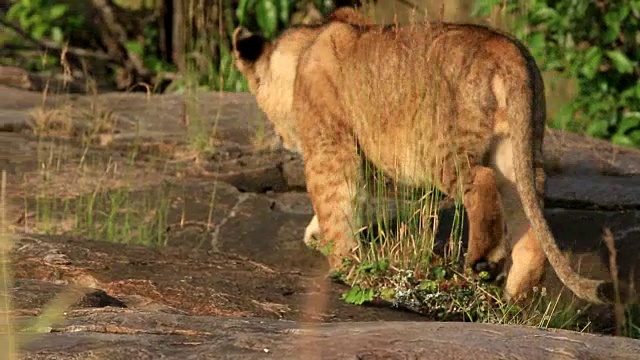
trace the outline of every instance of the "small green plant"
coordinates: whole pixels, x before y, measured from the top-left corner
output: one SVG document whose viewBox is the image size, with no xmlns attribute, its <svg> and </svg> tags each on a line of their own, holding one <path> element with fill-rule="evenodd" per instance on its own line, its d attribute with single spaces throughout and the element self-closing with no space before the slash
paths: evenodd
<svg viewBox="0 0 640 360">
<path fill-rule="evenodd" d="M 134 198 L 135 194 L 122 188 L 111 192 L 98 192 L 80 197 L 75 200 L 75 208 L 76 218 L 73 232 L 96 239 L 100 239 L 112 242 L 153 246 L 164 246 L 168 240 L 166 231 L 168 223 L 169 195 L 159 189 L 156 194 L 151 194 L 138 199 Z"/>
<path fill-rule="evenodd" d="M 37 197 L 32 208 L 27 204 L 27 213 L 32 209 L 35 216 L 33 226 L 35 231 L 50 234 L 68 233 L 95 239 L 118 243 L 137 244 L 151 246 L 164 246 L 167 241 L 167 233 L 170 196 L 164 189 L 160 188 L 153 194 L 144 194 L 140 192 L 132 192 L 123 187 L 109 191 L 102 191 L 98 189 L 91 193 L 69 198 L 42 195 Z"/>
<path fill-rule="evenodd" d="M 552 125 L 557 128 L 586 133 L 595 137 L 607 139 L 619 145 L 640 147 L 640 45 L 638 31 L 640 24 L 640 1 L 586 1 L 560 0 L 556 1 L 540 0 L 481 0 L 475 2 L 475 14 L 488 15 L 495 6 L 503 6 L 503 13 L 514 18 L 512 30 L 517 37 L 525 42 L 543 70 L 557 72 L 567 78 L 574 79 L 578 86 L 577 96 L 570 102 L 564 105 L 557 114 L 552 114 Z"/>
<path fill-rule="evenodd" d="M 54 139 L 48 141 L 40 140 L 38 144 L 39 177 L 25 180 L 24 187 L 25 191 L 24 206 L 25 231 L 52 234 L 66 233 L 114 242 L 148 245 L 164 245 L 167 240 L 166 230 L 171 194 L 166 187 L 158 186 L 154 192 L 131 189 L 129 184 L 137 184 L 127 173 L 135 170 L 136 149 L 133 149 L 127 164 L 114 164 L 110 158 L 105 164 L 89 155 L 90 144 L 83 142 L 84 150 L 77 164 L 67 161 L 64 148 Z M 74 186 L 68 186 L 70 176 L 74 177 Z M 33 221 L 27 219 L 32 218 L 27 214 L 33 214 Z"/>
</svg>

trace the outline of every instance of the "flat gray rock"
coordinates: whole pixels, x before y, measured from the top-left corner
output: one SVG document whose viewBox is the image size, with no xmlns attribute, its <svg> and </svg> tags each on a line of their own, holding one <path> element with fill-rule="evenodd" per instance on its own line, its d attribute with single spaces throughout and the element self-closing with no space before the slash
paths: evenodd
<svg viewBox="0 0 640 360">
<path fill-rule="evenodd" d="M 582 208 L 595 207 L 615 209 L 640 209 L 640 175 L 619 177 L 599 175 L 556 175 L 547 177 L 545 197 L 554 202 L 553 207 L 580 207 Z"/>
<path fill-rule="evenodd" d="M 113 359 L 350 359 L 415 359 L 434 360 L 475 359 L 479 360 L 512 359 L 542 360 L 597 359 L 608 360 L 637 359 L 640 352 L 640 341 L 623 338 L 582 334 L 573 332 L 511 326 L 467 323 L 411 322 L 361 322 L 322 324 L 311 327 L 296 322 L 251 318 L 228 318 L 120 311 L 108 311 L 90 312 L 81 310 L 71 316 L 65 325 L 53 328 L 54 333 L 41 335 L 31 341 L 21 355 L 21 359 L 79 359 L 90 358 Z"/>
</svg>

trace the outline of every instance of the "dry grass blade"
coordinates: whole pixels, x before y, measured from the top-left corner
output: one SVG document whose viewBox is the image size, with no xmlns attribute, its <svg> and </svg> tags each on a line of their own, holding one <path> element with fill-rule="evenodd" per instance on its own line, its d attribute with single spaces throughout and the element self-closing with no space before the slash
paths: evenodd
<svg viewBox="0 0 640 360">
<path fill-rule="evenodd" d="M 9 234 L 7 233 L 6 218 L 6 170 L 3 169 L 0 187 L 0 282 L 0 306 L 2 314 L 0 317 L 0 358 L 11 360 L 16 359 L 16 341 L 10 314 L 11 307 L 12 275 L 10 269 L 9 256 L 9 252 L 11 248 L 11 240 Z"/>
<path fill-rule="evenodd" d="M 29 326 L 24 330 L 30 333 L 43 333 L 50 332 L 52 328 L 63 320 L 66 310 L 81 299 L 86 294 L 83 290 L 75 286 L 71 286 L 61 293 L 54 299 L 48 303 L 36 320 L 33 325 Z M 19 344 L 24 346 L 27 341 L 24 341 Z M 29 336 L 28 340 L 33 340 L 33 338 Z"/>
<path fill-rule="evenodd" d="M 49 136 L 67 139 L 74 137 L 76 130 L 73 121 L 73 109 L 69 106 L 63 106 L 58 108 L 48 109 L 40 106 L 29 111 L 30 118 L 28 123 L 33 133 L 37 136 Z"/>
<path fill-rule="evenodd" d="M 620 297 L 620 290 L 619 277 L 617 263 L 617 253 L 612 232 L 609 228 L 605 228 L 603 238 L 609 252 L 609 264 L 614 290 L 615 302 L 614 311 L 616 322 L 616 335 L 621 337 L 626 327 L 626 322 L 625 309 Z"/>
</svg>

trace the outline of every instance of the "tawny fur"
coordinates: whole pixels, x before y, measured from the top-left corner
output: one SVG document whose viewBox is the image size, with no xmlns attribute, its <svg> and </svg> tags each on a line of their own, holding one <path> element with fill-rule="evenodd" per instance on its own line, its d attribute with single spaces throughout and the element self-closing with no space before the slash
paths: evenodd
<svg viewBox="0 0 640 360">
<path fill-rule="evenodd" d="M 238 68 L 247 78 L 259 105 L 273 123 L 288 148 L 303 153 L 306 181 L 315 214 L 304 235 L 322 233 L 321 246 L 333 248 L 327 259 L 335 269 L 357 245 L 355 234 L 362 224 L 361 214 L 356 211 L 364 196 L 359 185 L 363 182 L 362 155 L 397 182 L 418 187 L 431 183 L 450 196 L 463 199 L 469 222 L 469 243 L 466 262 L 471 265 L 483 259 L 500 264 L 511 248 L 512 265 L 504 288 L 507 299 L 518 299 L 540 282 L 547 257 L 563 283 L 581 298 L 598 303 L 608 283 L 583 278 L 574 272 L 558 248 L 542 213 L 544 181 L 542 150 L 545 116 L 544 88 L 539 71 L 529 52 L 518 42 L 505 35 L 481 26 L 438 23 L 379 27 L 352 9 L 342 9 L 330 16 L 324 25 L 291 28 L 271 43 L 240 28 L 234 33 L 234 52 Z M 501 232 L 506 221 L 507 235 Z"/>
</svg>

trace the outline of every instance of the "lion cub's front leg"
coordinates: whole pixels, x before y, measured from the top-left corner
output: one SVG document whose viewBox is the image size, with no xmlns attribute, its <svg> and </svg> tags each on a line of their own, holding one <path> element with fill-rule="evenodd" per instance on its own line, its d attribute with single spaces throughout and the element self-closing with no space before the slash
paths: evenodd
<svg viewBox="0 0 640 360">
<path fill-rule="evenodd" d="M 358 244 L 356 240 L 361 221 L 361 209 L 357 199 L 361 198 L 358 184 L 362 181 L 361 160 L 355 148 L 355 143 L 347 140 L 337 143 L 333 141 L 331 145 L 320 139 L 316 144 L 307 144 L 306 149 L 312 149 L 305 153 L 305 174 L 307 187 L 313 206 L 315 215 L 307 227 L 305 234 L 305 242 L 314 240 L 312 235 L 321 235 L 316 238 L 315 247 L 327 256 L 331 268 L 338 271 L 341 267 L 343 258 L 348 257 Z"/>
</svg>

